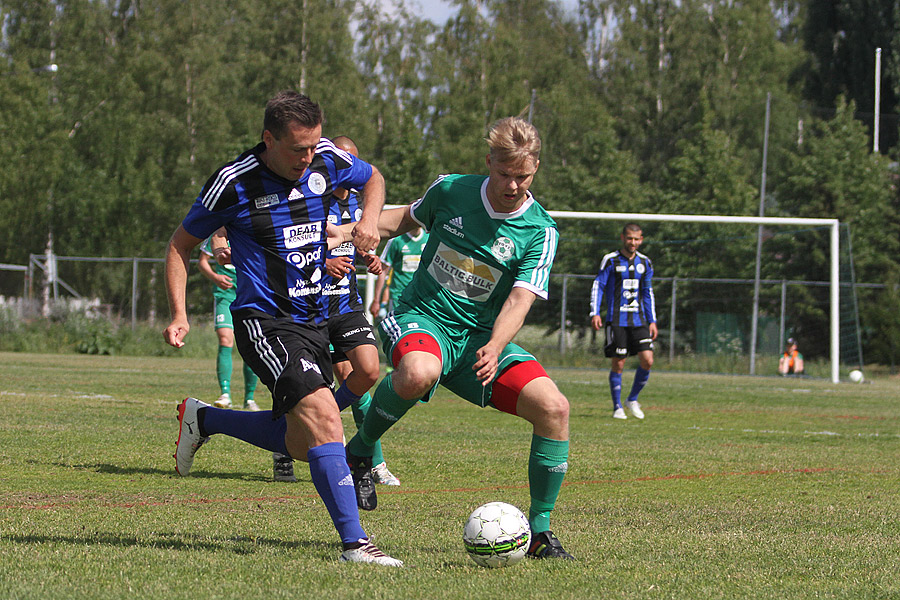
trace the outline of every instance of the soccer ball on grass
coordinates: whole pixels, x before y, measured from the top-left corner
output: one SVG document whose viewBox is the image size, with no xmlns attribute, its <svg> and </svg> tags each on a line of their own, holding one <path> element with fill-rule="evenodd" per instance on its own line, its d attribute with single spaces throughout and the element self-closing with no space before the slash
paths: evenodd
<svg viewBox="0 0 900 600">
<path fill-rule="evenodd" d="M 864 378 L 862 371 L 856 369 L 849 372 L 849 377 L 850 381 L 856 383 L 861 383 Z"/>
<path fill-rule="evenodd" d="M 493 568 L 509 566 L 520 562 L 525 556 L 531 540 L 531 532 L 528 520 L 522 512 L 514 506 L 503 502 L 491 502 L 476 508 L 466 521 L 463 538 L 465 548 L 470 557 L 480 566 Z"/>
</svg>

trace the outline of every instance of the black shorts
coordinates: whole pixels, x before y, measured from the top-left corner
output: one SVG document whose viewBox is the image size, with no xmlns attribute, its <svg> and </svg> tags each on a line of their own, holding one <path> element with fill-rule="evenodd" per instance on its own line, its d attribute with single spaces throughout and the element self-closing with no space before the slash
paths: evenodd
<svg viewBox="0 0 900 600">
<path fill-rule="evenodd" d="M 328 336 L 332 346 L 331 357 L 333 363 L 339 363 L 347 360 L 346 352 L 365 344 L 376 346 L 376 339 L 373 328 L 362 312 L 357 311 L 335 316 L 328 319 L 327 324 Z"/>
<path fill-rule="evenodd" d="M 604 351 L 606 357 L 615 358 L 622 358 L 635 355 L 642 351 L 653 350 L 653 343 L 648 326 L 623 327 L 607 323 L 605 328 L 606 336 L 606 343 Z"/>
<path fill-rule="evenodd" d="M 288 412 L 303 398 L 320 388 L 330 386 L 333 380 L 331 360 L 328 350 L 327 331 L 324 324 L 306 323 L 297 323 L 290 319 L 275 317 L 254 309 L 243 309 L 233 313 L 235 342 L 241 356 L 273 394 L 273 420 Z"/>
</svg>

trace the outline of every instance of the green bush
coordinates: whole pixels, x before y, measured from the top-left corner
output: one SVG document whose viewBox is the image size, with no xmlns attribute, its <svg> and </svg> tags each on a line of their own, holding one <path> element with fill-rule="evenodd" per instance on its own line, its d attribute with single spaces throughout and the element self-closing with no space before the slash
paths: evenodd
<svg viewBox="0 0 900 600">
<path fill-rule="evenodd" d="M 97 355 L 148 356 L 179 356 L 189 358 L 215 358 L 217 339 L 211 323 L 207 322 L 194 323 L 185 346 L 178 350 L 164 343 L 162 332 L 165 324 L 138 323 L 133 330 L 129 323 L 79 312 L 55 315 L 50 319 L 38 319 L 22 320 L 9 310 L 0 310 L 0 351 L 39 353 L 76 353 Z"/>
</svg>

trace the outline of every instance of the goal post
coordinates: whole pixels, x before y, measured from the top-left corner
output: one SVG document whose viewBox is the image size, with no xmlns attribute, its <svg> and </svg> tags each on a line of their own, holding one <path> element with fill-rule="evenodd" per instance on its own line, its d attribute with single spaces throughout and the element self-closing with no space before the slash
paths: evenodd
<svg viewBox="0 0 900 600">
<path fill-rule="evenodd" d="M 840 223 L 839 219 L 815 218 L 767 217 L 728 215 L 702 215 L 634 213 L 563 211 L 548 210 L 549 215 L 555 219 L 572 219 L 645 222 L 649 221 L 668 222 L 761 225 L 784 226 L 782 225 L 830 227 L 830 253 L 829 304 L 831 380 L 834 384 L 839 382 L 840 353 L 839 320 L 840 313 L 839 276 L 839 257 Z M 368 307 L 373 300 L 374 276 L 368 273 L 365 302 Z M 387 205 L 383 208 L 402 208 L 398 205 Z M 754 310 L 758 312 L 758 307 L 754 305 Z"/>
<path fill-rule="evenodd" d="M 831 382 L 839 383 L 840 344 L 839 337 L 839 232 L 840 223 L 838 219 L 777 217 L 764 217 L 725 215 L 700 215 L 594 212 L 566 211 L 550 211 L 550 216 L 556 219 L 567 219 L 627 221 L 644 222 L 649 221 L 670 222 L 769 225 L 826 226 L 830 228 L 830 276 L 829 280 L 830 300 L 830 340 Z M 751 356 L 751 362 L 756 357 Z"/>
</svg>

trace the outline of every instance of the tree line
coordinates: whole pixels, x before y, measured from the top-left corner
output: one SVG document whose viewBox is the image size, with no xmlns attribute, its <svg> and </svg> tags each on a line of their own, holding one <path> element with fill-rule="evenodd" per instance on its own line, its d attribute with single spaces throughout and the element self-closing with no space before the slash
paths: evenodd
<svg viewBox="0 0 900 600">
<path fill-rule="evenodd" d="M 443 25 L 418 17 L 404 0 L 391 2 L 331 0 L 1 0 L 0 95 L 0 262 L 24 264 L 29 254 L 43 252 L 50 233 L 58 255 L 161 257 L 167 240 L 210 172 L 259 140 L 263 103 L 279 89 L 296 88 L 322 104 L 326 114 L 325 136 L 349 135 L 386 176 L 389 203 L 404 204 L 416 199 L 440 172 L 484 172 L 485 132 L 494 120 L 511 114 L 530 118 L 543 134 L 544 150 L 533 190 L 548 210 L 755 215 L 759 212 L 763 149 L 767 151 L 765 210 L 767 216 L 832 217 L 850 224 L 857 281 L 896 285 L 900 279 L 900 228 L 896 162 L 900 87 L 899 1 L 867 3 L 864 10 L 849 0 L 632 0 L 581 0 L 575 13 L 553 0 L 454 0 L 455 14 Z M 658 223 L 645 228 L 658 272 L 667 276 L 753 277 L 755 243 L 721 241 L 747 238 L 747 230 Z M 805 236 L 772 235 L 764 245 L 763 278 L 827 280 L 827 247 Z M 591 273 L 617 238 L 618 223 L 590 225 L 561 222 L 561 245 L 556 272 Z M 890 290 L 861 306 L 869 360 L 897 362 L 900 298 Z M 882 47 L 880 149 L 873 153 L 874 49 Z M 821 314 L 798 316 L 796 327 L 815 335 Z M 771 98 L 770 129 L 764 127 L 767 96 Z"/>
</svg>

